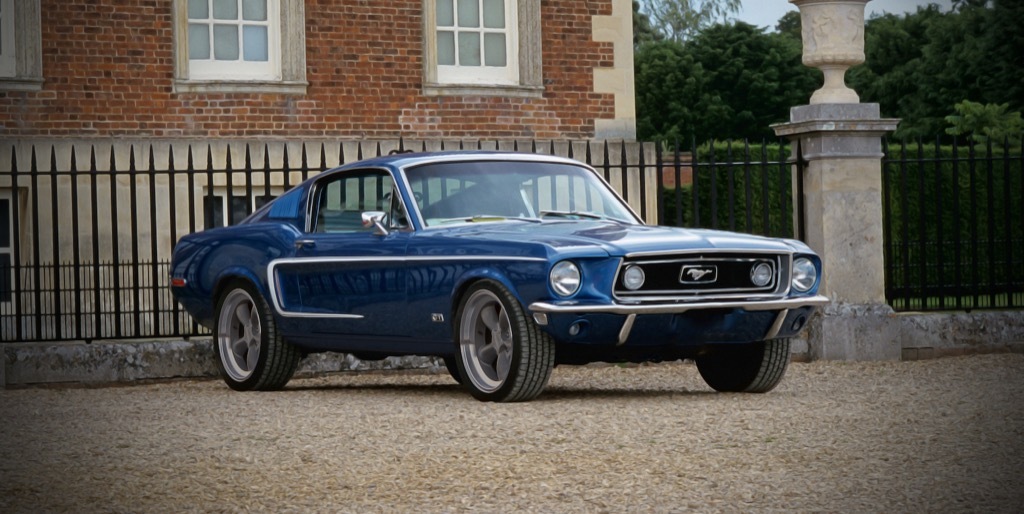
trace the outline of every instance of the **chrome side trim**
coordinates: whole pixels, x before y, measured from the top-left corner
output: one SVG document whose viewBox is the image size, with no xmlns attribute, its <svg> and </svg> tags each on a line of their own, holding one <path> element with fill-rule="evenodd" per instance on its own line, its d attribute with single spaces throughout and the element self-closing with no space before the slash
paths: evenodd
<svg viewBox="0 0 1024 514">
<path fill-rule="evenodd" d="M 270 298 L 275 311 L 283 317 L 308 318 L 347 319 L 364 319 L 363 315 L 339 313 L 309 313 L 284 310 L 281 306 L 281 300 L 279 294 L 279 288 L 275 271 L 277 266 L 283 264 L 303 264 L 361 262 L 421 262 L 454 261 L 458 262 L 495 260 L 504 261 L 537 262 L 548 262 L 544 258 L 509 256 L 412 256 L 390 257 L 369 256 L 351 257 L 327 257 L 285 258 L 273 260 L 267 266 L 267 280 Z"/>
<path fill-rule="evenodd" d="M 681 303 L 650 305 L 630 305 L 618 303 L 597 305 L 562 305 L 550 302 L 536 302 L 530 305 L 531 312 L 555 313 L 559 314 L 566 313 L 586 314 L 591 313 L 603 313 L 627 315 L 632 314 L 665 314 L 682 313 L 694 310 L 729 308 L 738 308 L 750 311 L 762 311 L 784 309 L 793 309 L 812 306 L 823 306 L 831 302 L 828 298 L 821 295 L 816 296 L 760 301 L 725 301 Z"/>
<path fill-rule="evenodd" d="M 765 335 L 764 339 L 772 339 L 777 336 L 781 329 L 782 324 L 789 312 L 789 309 L 782 309 L 778 314 L 774 322 Z"/>
</svg>

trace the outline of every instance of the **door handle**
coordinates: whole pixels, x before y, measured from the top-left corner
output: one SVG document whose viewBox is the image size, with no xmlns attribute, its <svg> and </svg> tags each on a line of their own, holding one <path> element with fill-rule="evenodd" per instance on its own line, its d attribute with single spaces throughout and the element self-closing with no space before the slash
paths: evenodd
<svg viewBox="0 0 1024 514">
<path fill-rule="evenodd" d="M 294 244 L 296 249 L 309 248 L 315 247 L 316 244 L 314 240 L 310 239 L 297 239 Z"/>
</svg>

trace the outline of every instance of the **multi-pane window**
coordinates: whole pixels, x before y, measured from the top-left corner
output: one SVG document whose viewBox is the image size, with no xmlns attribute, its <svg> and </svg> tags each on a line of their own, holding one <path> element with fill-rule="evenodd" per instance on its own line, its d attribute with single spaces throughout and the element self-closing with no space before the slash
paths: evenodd
<svg viewBox="0 0 1024 514">
<path fill-rule="evenodd" d="M 16 73 L 15 37 L 14 10 L 14 0 L 0 0 L 0 77 L 13 77 Z"/>
<path fill-rule="evenodd" d="M 278 30 L 279 22 L 274 14 L 279 11 L 278 0 L 188 0 L 188 49 L 190 78 L 195 79 L 228 77 L 272 80 L 280 78 Z"/>
<path fill-rule="evenodd" d="M 13 211 L 14 207 L 12 195 L 6 191 L 0 191 L 0 302 L 8 302 L 12 300 L 13 259 L 15 232 L 13 221 Z"/>
<path fill-rule="evenodd" d="M 211 195 L 207 194 L 203 196 L 204 208 L 204 220 L 206 228 L 222 227 L 236 224 L 275 198 L 275 195 L 254 194 L 251 200 L 240 192 L 229 196 L 224 192 L 218 192 Z"/>
<path fill-rule="evenodd" d="M 441 83 L 478 84 L 518 84 L 517 0 L 435 0 L 437 81 Z"/>
</svg>

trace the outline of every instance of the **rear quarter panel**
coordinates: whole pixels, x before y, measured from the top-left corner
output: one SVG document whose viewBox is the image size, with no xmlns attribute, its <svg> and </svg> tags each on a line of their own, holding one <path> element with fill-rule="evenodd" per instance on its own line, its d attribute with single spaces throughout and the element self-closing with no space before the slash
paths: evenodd
<svg viewBox="0 0 1024 514">
<path fill-rule="evenodd" d="M 266 273 L 267 265 L 273 259 L 284 257 L 290 252 L 299 233 L 290 223 L 254 223 L 210 230 L 186 236 L 176 245 L 172 261 L 171 277 L 185 278 L 187 286 L 173 288 L 174 296 L 198 323 L 213 328 L 216 300 L 221 288 L 235 278 L 250 281 L 266 299 L 268 290 Z"/>
</svg>

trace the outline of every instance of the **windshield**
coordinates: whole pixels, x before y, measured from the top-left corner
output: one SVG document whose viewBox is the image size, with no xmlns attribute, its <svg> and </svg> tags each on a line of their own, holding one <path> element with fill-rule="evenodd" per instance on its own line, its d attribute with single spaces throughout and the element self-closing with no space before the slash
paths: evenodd
<svg viewBox="0 0 1024 514">
<path fill-rule="evenodd" d="M 446 224 L 514 219 L 605 219 L 637 225 L 638 220 L 604 182 L 588 169 L 569 164 L 515 161 L 475 161 L 429 164 L 407 169 L 405 174 L 426 227 Z"/>
</svg>

